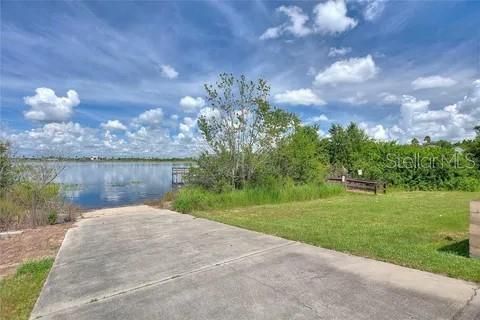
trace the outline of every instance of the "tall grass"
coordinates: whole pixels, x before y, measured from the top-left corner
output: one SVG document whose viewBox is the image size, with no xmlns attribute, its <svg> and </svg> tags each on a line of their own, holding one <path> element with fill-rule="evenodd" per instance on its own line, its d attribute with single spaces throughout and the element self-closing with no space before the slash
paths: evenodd
<svg viewBox="0 0 480 320">
<path fill-rule="evenodd" d="M 331 184 L 313 184 L 295 185 L 291 183 L 286 183 L 278 186 L 264 186 L 248 187 L 244 189 L 216 193 L 197 187 L 186 187 L 180 190 L 177 194 L 173 204 L 174 209 L 183 213 L 189 213 L 196 210 L 217 209 L 225 209 L 235 207 L 240 207 L 256 205 L 282 203 L 296 201 L 302 201 L 311 200 L 328 197 L 342 193 L 344 190 L 341 185 Z"/>
</svg>

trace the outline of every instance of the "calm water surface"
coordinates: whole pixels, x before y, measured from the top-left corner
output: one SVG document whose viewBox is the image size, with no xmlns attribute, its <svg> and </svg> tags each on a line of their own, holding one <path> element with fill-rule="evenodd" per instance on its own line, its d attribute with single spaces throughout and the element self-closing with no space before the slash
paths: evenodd
<svg viewBox="0 0 480 320">
<path fill-rule="evenodd" d="M 171 190 L 171 173 L 172 163 L 152 162 L 101 162 L 93 161 L 91 162 L 69 162 L 65 163 L 65 167 L 57 179 L 58 182 L 63 184 L 62 191 L 65 197 L 72 202 L 86 208 L 96 208 L 120 206 L 137 203 L 141 202 L 148 199 L 158 199 L 165 193 Z"/>
</svg>

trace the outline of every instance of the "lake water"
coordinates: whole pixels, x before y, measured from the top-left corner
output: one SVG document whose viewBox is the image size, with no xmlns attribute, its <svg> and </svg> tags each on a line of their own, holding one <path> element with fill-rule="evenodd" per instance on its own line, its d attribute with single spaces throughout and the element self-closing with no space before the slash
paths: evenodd
<svg viewBox="0 0 480 320">
<path fill-rule="evenodd" d="M 90 161 L 92 162 L 66 162 L 63 170 L 56 181 L 63 184 L 62 191 L 66 199 L 85 208 L 98 208 L 120 206 L 131 204 L 140 203 L 148 199 L 158 199 L 172 188 L 171 183 L 171 173 L 172 163 L 154 162 L 119 162 Z"/>
</svg>

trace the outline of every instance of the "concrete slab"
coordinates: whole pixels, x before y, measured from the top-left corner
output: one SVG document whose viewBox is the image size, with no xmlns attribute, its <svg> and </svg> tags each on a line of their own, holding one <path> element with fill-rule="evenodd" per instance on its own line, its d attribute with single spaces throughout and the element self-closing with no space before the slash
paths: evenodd
<svg viewBox="0 0 480 320">
<path fill-rule="evenodd" d="M 116 209 L 99 210 L 88 214 L 79 222 L 77 227 L 69 230 L 30 319 L 294 319 L 480 319 L 480 295 L 476 284 L 319 248 L 176 213 L 144 206 L 135 206 Z"/>
</svg>

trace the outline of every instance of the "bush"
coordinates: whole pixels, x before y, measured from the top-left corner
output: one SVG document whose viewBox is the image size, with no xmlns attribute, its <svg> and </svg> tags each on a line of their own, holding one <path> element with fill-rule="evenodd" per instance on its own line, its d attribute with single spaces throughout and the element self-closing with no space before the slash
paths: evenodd
<svg viewBox="0 0 480 320">
<path fill-rule="evenodd" d="M 21 224 L 25 216 L 25 210 L 14 202 L 8 199 L 4 198 L 0 198 L 0 230 L 7 230 L 15 226 Z"/>
<path fill-rule="evenodd" d="M 51 211 L 48 215 L 47 220 L 50 225 L 54 225 L 56 223 L 58 215 L 57 214 L 55 211 Z"/>
</svg>

